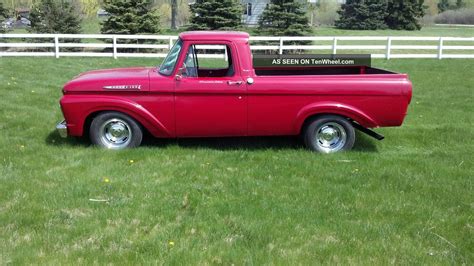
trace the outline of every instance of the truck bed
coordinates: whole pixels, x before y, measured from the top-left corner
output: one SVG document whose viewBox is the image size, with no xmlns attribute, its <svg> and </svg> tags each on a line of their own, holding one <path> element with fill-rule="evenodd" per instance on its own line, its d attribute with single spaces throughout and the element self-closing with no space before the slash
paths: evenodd
<svg viewBox="0 0 474 266">
<path fill-rule="evenodd" d="M 397 73 L 386 70 L 370 67 L 353 66 L 341 67 L 333 67 L 329 66 L 327 67 L 308 67 L 304 68 L 300 67 L 276 68 L 255 68 L 255 72 L 257 76 L 288 76 L 295 75 L 299 76 L 310 75 L 344 75 L 383 74 L 395 74 Z"/>
</svg>

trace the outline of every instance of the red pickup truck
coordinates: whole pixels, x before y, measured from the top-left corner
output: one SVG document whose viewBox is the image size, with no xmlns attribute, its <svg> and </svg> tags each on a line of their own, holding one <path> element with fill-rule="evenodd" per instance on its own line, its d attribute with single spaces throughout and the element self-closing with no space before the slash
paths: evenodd
<svg viewBox="0 0 474 266">
<path fill-rule="evenodd" d="M 384 138 L 368 128 L 400 126 L 405 118 L 412 95 L 412 85 L 406 74 L 399 74 L 371 67 L 342 67 L 254 68 L 248 34 L 239 32 L 187 32 L 181 34 L 160 67 L 111 69 L 86 72 L 76 77 L 65 85 L 60 103 L 65 120 L 57 125 L 57 129 L 62 137 L 88 135 L 93 143 L 111 149 L 119 149 L 139 146 L 145 131 L 157 138 L 300 135 L 309 149 L 324 153 L 328 153 L 351 149 L 354 145 L 356 129 L 378 139 Z"/>
</svg>

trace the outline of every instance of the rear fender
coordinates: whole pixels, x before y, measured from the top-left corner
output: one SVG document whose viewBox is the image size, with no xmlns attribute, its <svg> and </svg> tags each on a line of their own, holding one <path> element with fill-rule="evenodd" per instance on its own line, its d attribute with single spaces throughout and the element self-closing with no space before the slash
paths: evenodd
<svg viewBox="0 0 474 266">
<path fill-rule="evenodd" d="M 300 132 L 303 125 L 307 118 L 320 114 L 331 114 L 338 115 L 349 118 L 355 121 L 361 125 L 368 128 L 373 128 L 378 126 L 377 122 L 372 118 L 368 115 L 362 111 L 354 107 L 342 104 L 335 103 L 329 102 L 320 103 L 309 105 L 305 107 L 298 113 L 296 121 L 295 128 L 296 132 Z"/>
<path fill-rule="evenodd" d="M 138 122 L 150 132 L 154 137 L 171 137 L 173 136 L 172 132 L 161 123 L 157 117 L 156 117 L 141 105 L 128 99 L 115 96 L 101 96 L 67 95 L 61 99 L 61 104 L 64 115 L 66 119 L 69 132 L 68 133 L 73 136 L 82 136 L 84 133 L 84 123 L 89 116 L 95 113 L 105 111 L 115 111 L 123 113 L 130 116 Z"/>
</svg>

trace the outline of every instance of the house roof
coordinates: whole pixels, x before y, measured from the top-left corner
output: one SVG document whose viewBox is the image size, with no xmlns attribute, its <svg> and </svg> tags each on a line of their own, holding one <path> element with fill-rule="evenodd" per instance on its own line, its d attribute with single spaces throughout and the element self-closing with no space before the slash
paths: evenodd
<svg viewBox="0 0 474 266">
<path fill-rule="evenodd" d="M 178 36 L 183 40 L 209 41 L 234 41 L 238 39 L 245 41 L 248 41 L 249 37 L 249 34 L 244 32 L 230 31 L 191 31 L 187 32 L 183 32 Z"/>
</svg>

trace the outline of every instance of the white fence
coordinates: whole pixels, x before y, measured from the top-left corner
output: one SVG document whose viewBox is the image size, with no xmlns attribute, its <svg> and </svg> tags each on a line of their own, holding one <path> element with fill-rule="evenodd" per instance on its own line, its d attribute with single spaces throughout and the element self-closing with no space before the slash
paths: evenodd
<svg viewBox="0 0 474 266">
<path fill-rule="evenodd" d="M 252 50 L 271 51 L 281 54 L 287 51 L 295 50 L 302 51 L 315 51 L 322 54 L 327 53 L 338 54 L 358 53 L 371 54 L 373 58 L 383 58 L 387 59 L 400 58 L 469 58 L 474 59 L 474 37 L 402 37 L 398 36 L 388 37 L 381 37 L 377 36 L 371 37 L 347 36 L 321 37 L 263 37 L 257 36 L 250 38 Z M 165 57 L 167 52 L 178 38 L 177 36 L 133 35 L 62 34 L 0 34 L 0 56 L 53 56 L 57 58 L 64 56 L 95 57 Z M 124 40 L 133 40 L 137 43 L 120 43 Z M 294 44 L 298 41 L 307 41 L 305 45 Z M 134 52 L 120 50 L 124 49 L 138 49 Z M 70 47 L 81 50 L 79 51 L 70 51 Z M 153 43 L 139 43 L 140 42 L 155 42 Z M 66 52 L 64 48 L 69 48 Z"/>
</svg>

